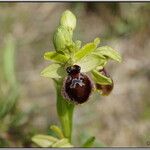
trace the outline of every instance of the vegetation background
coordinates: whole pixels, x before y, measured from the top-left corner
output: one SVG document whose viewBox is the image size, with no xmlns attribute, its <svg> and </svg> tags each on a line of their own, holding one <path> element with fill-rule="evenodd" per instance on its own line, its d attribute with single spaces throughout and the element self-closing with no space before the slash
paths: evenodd
<svg viewBox="0 0 150 150">
<path fill-rule="evenodd" d="M 79 3 L 75 2 L 55 3 L 16 3 L 0 3 L 0 93 L 0 147 L 31 147 L 35 146 L 31 141 L 31 137 L 35 134 L 39 133 L 46 134 L 51 134 L 48 127 L 53 124 L 59 124 L 55 104 L 55 95 L 54 86 L 52 80 L 40 77 L 40 73 L 43 68 L 47 66 L 50 62 L 44 61 L 43 56 L 44 52 L 54 49 L 52 41 L 52 37 L 55 29 L 58 25 L 59 19 L 63 11 L 67 9 L 71 10 L 77 17 L 77 25 L 74 38 L 86 42 L 92 41 L 96 37 L 101 37 L 101 45 L 108 45 L 119 51 L 123 57 L 123 61 L 121 64 L 111 63 L 106 67 L 113 78 L 115 84 L 113 92 L 107 97 L 103 97 L 98 94 L 94 93 L 90 100 L 85 104 L 77 106 L 75 110 L 74 121 L 73 141 L 75 146 L 79 146 L 90 136 L 96 136 L 95 147 L 104 146 L 150 146 L 150 67 L 150 21 L 149 17 L 150 11 L 150 3 L 98 3 L 89 2 Z"/>
</svg>

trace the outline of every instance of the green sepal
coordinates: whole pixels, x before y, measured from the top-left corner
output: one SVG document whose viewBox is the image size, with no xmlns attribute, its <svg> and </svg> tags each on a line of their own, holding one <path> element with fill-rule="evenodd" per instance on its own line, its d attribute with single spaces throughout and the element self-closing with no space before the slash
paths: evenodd
<svg viewBox="0 0 150 150">
<path fill-rule="evenodd" d="M 69 56 L 61 54 L 62 53 L 56 52 L 45 52 L 44 57 L 45 60 L 49 60 L 60 63 L 65 63 L 69 60 Z"/>
<path fill-rule="evenodd" d="M 83 145 L 82 147 L 92 147 L 94 143 L 95 139 L 95 137 L 91 136 L 93 137 L 91 137 L 88 139 L 87 140 Z"/>
<path fill-rule="evenodd" d="M 50 65 L 44 69 L 41 73 L 41 77 L 42 76 L 50 78 L 62 78 L 66 76 L 67 75 L 66 72 L 62 66 L 63 65 L 57 64 L 52 64 Z"/>
<path fill-rule="evenodd" d="M 103 85 L 107 85 L 112 84 L 112 80 L 109 78 L 103 75 L 99 72 L 96 70 L 92 70 L 92 72 L 93 78 L 95 82 Z"/>
<path fill-rule="evenodd" d="M 32 137 L 32 141 L 36 144 L 41 147 L 51 147 L 52 145 L 53 144 L 58 141 L 58 139 L 53 137 L 49 135 L 45 135 L 40 134 L 36 135 Z"/>
<path fill-rule="evenodd" d="M 94 54 L 91 54 L 87 56 L 76 63 L 78 65 L 81 67 L 81 72 L 88 72 L 94 69 L 98 66 L 103 66 L 104 65 L 106 61 L 105 57 L 101 56 L 98 56 Z"/>
<path fill-rule="evenodd" d="M 112 59 L 113 60 L 117 60 L 115 61 L 121 62 L 122 60 L 121 56 L 117 51 L 112 48 L 108 46 L 101 46 L 103 47 L 98 47 L 95 51 L 95 53 L 105 56 L 108 58 Z"/>
</svg>

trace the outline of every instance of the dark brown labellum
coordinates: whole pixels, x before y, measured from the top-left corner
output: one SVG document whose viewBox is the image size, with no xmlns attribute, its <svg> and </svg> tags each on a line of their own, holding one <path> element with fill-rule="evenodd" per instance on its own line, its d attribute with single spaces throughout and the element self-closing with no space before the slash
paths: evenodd
<svg viewBox="0 0 150 150">
<path fill-rule="evenodd" d="M 68 74 L 67 78 L 64 80 L 63 91 L 62 91 L 65 98 L 74 103 L 75 104 L 79 104 L 83 103 L 87 101 L 91 93 L 92 89 L 92 83 L 88 76 L 82 73 L 80 73 L 80 68 L 81 70 L 80 66 L 76 65 L 70 67 L 69 66 L 66 70 Z"/>
<path fill-rule="evenodd" d="M 108 85 L 103 85 L 96 83 L 96 87 L 99 91 L 100 89 L 101 95 L 106 96 L 110 94 L 113 89 L 114 85 L 112 78 L 111 81 L 112 79 L 112 84 Z M 105 68 L 102 69 L 98 71 L 107 77 L 111 78 L 110 77 L 110 76 L 106 70 L 105 69 Z"/>
</svg>

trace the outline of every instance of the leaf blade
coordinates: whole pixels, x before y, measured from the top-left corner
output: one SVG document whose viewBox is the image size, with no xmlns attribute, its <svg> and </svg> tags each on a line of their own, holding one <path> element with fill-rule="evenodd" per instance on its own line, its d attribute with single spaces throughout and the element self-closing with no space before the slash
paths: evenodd
<svg viewBox="0 0 150 150">
<path fill-rule="evenodd" d="M 38 135 L 33 136 L 31 140 L 36 144 L 39 146 L 44 147 L 49 147 L 53 144 L 59 140 L 51 136 L 47 135 L 38 134 Z"/>
<path fill-rule="evenodd" d="M 5 45 L 3 58 L 4 72 L 6 80 L 7 80 L 12 87 L 16 87 L 17 86 L 17 82 L 15 74 L 15 52 L 16 44 L 14 38 L 13 39 L 12 35 L 8 35 L 6 39 L 5 40 Z"/>
<path fill-rule="evenodd" d="M 53 144 L 52 143 L 52 147 L 72 147 L 74 146 L 70 144 L 67 138 L 64 138 L 58 141 Z"/>
<path fill-rule="evenodd" d="M 88 139 L 87 140 L 83 145 L 83 147 L 92 147 L 94 143 L 95 139 L 95 137 L 91 137 Z"/>
</svg>

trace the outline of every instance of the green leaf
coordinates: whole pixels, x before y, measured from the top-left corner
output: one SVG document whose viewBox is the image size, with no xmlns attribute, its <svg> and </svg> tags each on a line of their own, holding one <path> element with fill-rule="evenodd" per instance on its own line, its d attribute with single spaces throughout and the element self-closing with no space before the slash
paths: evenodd
<svg viewBox="0 0 150 150">
<path fill-rule="evenodd" d="M 12 91 L 11 89 L 11 91 L 7 97 L 6 98 L 5 96 L 3 101 L 1 101 L 0 106 L 0 119 L 4 118 L 9 112 L 10 114 L 12 110 L 13 111 L 15 108 L 16 104 L 18 100 L 19 94 L 18 88 L 15 89 L 14 87 Z"/>
<path fill-rule="evenodd" d="M 121 62 L 122 59 L 120 54 L 115 50 L 108 46 L 103 46 L 98 48 L 97 48 L 95 52 L 95 53 L 99 54 L 103 54 L 102 55 L 114 60 L 119 61 L 117 62 Z"/>
<path fill-rule="evenodd" d="M 4 73 L 6 81 L 7 81 L 9 86 L 8 87 L 9 90 L 8 90 L 7 94 L 3 96 L 1 94 L 0 101 L 0 119 L 5 118 L 7 114 L 11 113 L 15 109 L 17 101 L 18 101 L 19 92 L 18 83 L 16 79 L 15 72 L 15 47 L 16 43 L 14 39 L 10 33 L 6 38 L 5 41 L 4 51 L 4 55 L 2 56 L 3 60 L 3 72 L 2 70 L 1 74 Z M 5 90 L 5 94 L 7 90 L 6 91 L 7 87 Z"/>
<path fill-rule="evenodd" d="M 96 70 L 92 70 L 93 80 L 94 78 L 95 82 L 103 85 L 108 85 L 112 83 L 112 80 L 109 78 L 103 75 L 99 72 Z"/>
<path fill-rule="evenodd" d="M 60 147 L 75 147 L 69 143 L 67 143 L 62 146 Z"/>
<path fill-rule="evenodd" d="M 68 140 L 69 139 L 64 138 L 60 140 L 53 144 L 52 147 L 72 147 L 74 146 L 70 144 Z"/>
<path fill-rule="evenodd" d="M 4 63 L 3 62 L 4 66 L 4 71 L 6 80 L 8 81 L 10 85 L 14 87 L 15 86 L 16 88 L 17 83 L 15 75 L 15 42 L 12 36 L 10 35 L 9 34 L 5 40 L 5 44 L 4 53 L 3 59 Z"/>
<path fill-rule="evenodd" d="M 95 137 L 90 137 L 83 145 L 83 147 L 92 147 L 94 143 L 95 139 Z"/>
<path fill-rule="evenodd" d="M 57 52 L 46 52 L 44 55 L 44 59 L 47 60 L 49 60 L 60 63 L 66 63 L 68 61 L 69 57 L 69 56 L 64 55 Z"/>
<path fill-rule="evenodd" d="M 60 137 L 60 139 L 64 138 L 64 136 L 62 130 L 58 127 L 54 125 L 53 124 L 50 128 L 53 132 L 54 130 L 54 134 L 55 132 L 59 139 Z"/>
<path fill-rule="evenodd" d="M 95 55 L 96 54 L 92 54 L 90 55 L 89 55 L 86 57 L 82 59 L 78 62 L 76 64 L 80 66 L 81 68 L 81 72 L 88 72 L 92 70 L 98 66 L 102 66 L 100 65 L 104 66 L 102 65 L 105 64 L 105 57 L 101 56 L 103 57 L 99 56 Z"/>
<path fill-rule="evenodd" d="M 47 135 L 43 135 L 39 134 L 40 135 L 36 135 L 32 137 L 32 141 L 38 145 L 38 146 L 43 147 L 51 147 L 52 145 L 53 144 L 59 140 L 51 136 Z"/>
<path fill-rule="evenodd" d="M 89 43 L 83 46 L 80 50 L 76 52 L 74 57 L 75 61 L 77 61 L 81 60 L 81 59 L 89 54 L 95 50 L 97 45 L 93 42 L 94 43 Z"/>
<path fill-rule="evenodd" d="M 20 113 L 16 113 L 16 114 L 12 119 L 10 123 L 12 127 L 19 127 L 25 124 L 26 123 L 28 123 L 29 119 L 29 114 L 28 114 L 24 112 L 18 112 Z"/>
<path fill-rule="evenodd" d="M 66 74 L 66 73 L 63 67 L 59 64 L 52 64 L 50 65 L 41 72 L 41 76 L 52 78 L 62 78 L 67 75 Z"/>
</svg>

